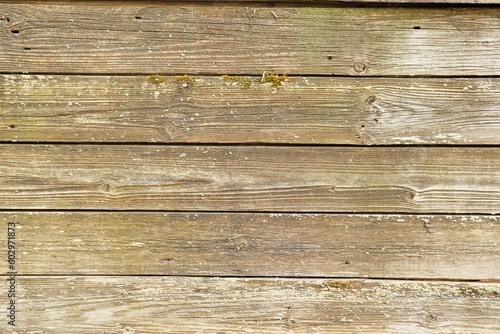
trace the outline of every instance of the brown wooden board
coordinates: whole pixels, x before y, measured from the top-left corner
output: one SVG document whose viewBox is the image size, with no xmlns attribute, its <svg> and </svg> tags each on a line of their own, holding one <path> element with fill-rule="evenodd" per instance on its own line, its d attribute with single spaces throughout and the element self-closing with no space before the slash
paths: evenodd
<svg viewBox="0 0 500 334">
<path fill-rule="evenodd" d="M 262 82 L 261 77 L 229 76 L 210 77 L 112 76 L 2 75 L 0 79 L 0 141 L 23 142 L 78 142 L 237 143 L 352 144 L 360 145 L 423 144 L 500 145 L 500 79 L 407 79 L 290 77 L 275 88 L 272 83 Z"/>
<path fill-rule="evenodd" d="M 18 289 L 18 323 L 21 327 L 8 326 L 5 320 L 0 323 L 0 330 L 4 333 L 83 333 L 87 334 L 108 333 L 118 334 L 145 333 L 298 333 L 467 333 L 497 334 L 500 330 L 500 284 L 385 281 L 349 281 L 309 279 L 243 279 L 176 277 L 42 277 L 18 276 L 16 280 Z M 0 288 L 4 292 L 9 281 L 1 279 Z"/>
<path fill-rule="evenodd" d="M 275 147 L 253 146 L 208 146 L 74 145 L 20 145 L 0 144 L 0 175 L 0 209 L 186 210 L 241 211 L 342 212 L 401 212 L 498 213 L 500 208 L 500 148 L 422 147 Z"/>
<path fill-rule="evenodd" d="M 172 74 L 258 74 L 261 69 L 274 70 L 281 74 L 370 76 L 393 75 L 414 76 L 487 76 L 500 74 L 500 62 L 495 61 L 500 53 L 500 8 L 370 8 L 255 8 L 218 6 L 170 6 L 28 5 L 0 4 L 1 21 L 0 26 L 0 71 L 6 73 L 107 73 L 138 74 L 149 73 Z"/>
<path fill-rule="evenodd" d="M 498 244 L 500 237 L 500 220 L 495 216 L 415 215 L 350 215 L 190 213 L 104 213 L 32 212 L 24 213 L 2 212 L 0 219 L 6 230 L 8 222 L 15 222 L 17 257 L 16 272 L 23 275 L 188 275 L 206 276 L 356 277 L 450 279 L 467 280 L 500 280 L 500 251 Z M 0 244 L 6 244 L 7 233 L 1 233 Z M 7 267 L 2 267 L 2 274 L 8 273 Z"/>
<path fill-rule="evenodd" d="M 27 4 L 68 4 L 77 5 L 99 3 L 99 5 L 119 6 L 128 5 L 181 5 L 185 6 L 192 5 L 202 5 L 217 6 L 222 4 L 226 5 L 241 6 L 247 6 L 250 4 L 267 3 L 271 6 L 285 6 L 314 5 L 326 7 L 334 5 L 339 7 L 343 4 L 356 5 L 358 4 L 399 6 L 412 5 L 437 4 L 445 5 L 450 4 L 484 5 L 499 4 L 500 0 L 276 0 L 272 1 L 266 0 L 176 0 L 108 0 L 104 1 L 100 0 L 23 0 L 22 3 Z M 1 3 L 7 3 L 18 4 L 19 0 L 2 0 Z"/>
</svg>

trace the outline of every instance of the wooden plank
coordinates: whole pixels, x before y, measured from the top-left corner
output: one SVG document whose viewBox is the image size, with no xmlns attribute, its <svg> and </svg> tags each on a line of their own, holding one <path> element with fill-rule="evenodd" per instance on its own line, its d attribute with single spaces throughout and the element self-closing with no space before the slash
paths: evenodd
<svg viewBox="0 0 500 334">
<path fill-rule="evenodd" d="M 268 333 L 401 333 L 471 333 L 494 334 L 500 332 L 500 283 L 445 283 L 390 281 L 354 281 L 290 279 L 244 279 L 165 277 L 43 277 L 17 276 L 16 281 L 18 311 L 16 315 L 16 327 L 9 326 L 6 321 L 0 322 L 2 333 L 56 332 L 61 333 L 243 333 L 251 332 Z M 1 291 L 7 291 L 7 280 L 2 278 L 0 285 Z"/>
<path fill-rule="evenodd" d="M 388 4 L 393 6 L 402 5 L 427 4 L 467 4 L 478 5 L 499 4 L 500 0 L 292 0 L 276 0 L 271 3 L 276 6 L 280 6 L 292 4 L 296 6 L 304 3 L 307 5 L 321 5 L 326 6 L 334 4 L 336 5 L 347 4 Z M 99 5 L 165 5 L 165 0 L 77 0 L 23 0 L 24 4 L 88 4 L 99 2 Z M 247 3 L 258 3 L 260 2 L 269 3 L 269 0 L 241 0 L 237 1 L 233 0 L 181 0 L 177 1 L 168 1 L 178 5 L 182 3 L 183 6 L 195 4 L 198 5 L 219 5 L 223 3 L 226 5 L 241 6 Z M 2 0 L 3 3 L 11 3 L 15 4 L 20 2 L 17 0 Z"/>
<path fill-rule="evenodd" d="M 476 280 L 500 280 L 500 220 L 493 216 L 342 215 L 276 214 L 138 213 L 36 213 L 19 213 L 5 212 L 0 214 L 0 220 L 6 227 L 8 222 L 16 222 L 17 273 L 24 275 L 183 275 L 216 276 L 272 276 L 414 278 Z M 0 244 L 6 243 L 7 233 L 0 235 Z"/>
<path fill-rule="evenodd" d="M 500 206 L 500 148 L 408 147 L 374 147 L 370 148 L 348 147 L 276 147 L 254 146 L 188 146 L 58 145 L 0 145 L 0 175 L 0 204 L 2 209 L 182 210 L 323 212 L 401 212 L 498 213 Z"/>
<path fill-rule="evenodd" d="M 256 74 L 262 69 L 275 70 L 281 73 L 291 74 L 367 76 L 394 75 L 456 76 L 461 75 L 500 75 L 500 63 L 495 61 L 500 51 L 500 8 L 448 8 L 254 8 L 222 6 L 215 9 L 211 6 L 165 6 L 28 5 L 0 4 L 4 29 L 0 29 L 1 50 L 0 71 L 6 73 L 84 73 Z"/>
<path fill-rule="evenodd" d="M 310 1 L 327 2 L 358 3 L 395 4 L 393 5 L 400 4 L 471 4 L 475 5 L 484 4 L 500 4 L 500 0 L 312 0 Z M 300 2 L 309 0 L 297 0 Z M 248 1 L 254 1 L 250 0 Z"/>
<path fill-rule="evenodd" d="M 228 76 L 212 77 L 111 76 L 60 76 L 2 75 L 0 79 L 0 141 L 29 142 L 94 142 L 223 143 L 294 143 L 378 145 L 395 144 L 471 144 L 500 145 L 500 79 L 401 79 L 290 77 L 277 88 L 270 83 L 261 83 L 261 78 Z"/>
</svg>

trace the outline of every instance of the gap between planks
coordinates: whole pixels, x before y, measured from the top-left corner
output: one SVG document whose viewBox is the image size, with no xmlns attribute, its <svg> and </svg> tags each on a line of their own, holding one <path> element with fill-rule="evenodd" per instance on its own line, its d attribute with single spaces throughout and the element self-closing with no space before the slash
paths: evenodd
<svg viewBox="0 0 500 334">
<path fill-rule="evenodd" d="M 23 312 L 19 312 L 17 329 L 6 325 L 6 321 L 0 323 L 0 327 L 6 334 L 22 329 L 26 331 L 56 328 L 65 334 L 82 333 L 198 333 L 206 331 L 231 332 L 252 331 L 262 333 L 318 332 L 331 334 L 348 332 L 365 333 L 381 332 L 388 333 L 447 333 L 451 330 L 490 334 L 497 333 L 500 328 L 498 324 L 500 284 L 452 283 L 314 279 L 316 280 L 246 279 L 159 277 L 49 277 L 42 280 L 38 277 L 16 277 L 19 290 L 18 303 L 23 306 Z M 4 292 L 7 288 L 7 280 L 0 280 L 0 287 Z"/>
</svg>

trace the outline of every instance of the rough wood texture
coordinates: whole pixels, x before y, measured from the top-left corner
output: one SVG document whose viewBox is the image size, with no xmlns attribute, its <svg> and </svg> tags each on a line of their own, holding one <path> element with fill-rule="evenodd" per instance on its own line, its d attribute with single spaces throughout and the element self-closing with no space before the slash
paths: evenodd
<svg viewBox="0 0 500 334">
<path fill-rule="evenodd" d="M 109 5 L 113 6 L 122 5 L 150 5 L 181 4 L 185 6 L 194 4 L 199 5 L 206 5 L 217 6 L 221 4 L 237 6 L 243 6 L 249 3 L 257 3 L 262 2 L 271 4 L 275 6 L 288 6 L 291 4 L 296 6 L 302 3 L 309 5 L 320 5 L 324 6 L 335 5 L 339 6 L 344 3 L 349 4 L 385 4 L 393 6 L 404 5 L 433 4 L 470 4 L 474 5 L 489 4 L 499 4 L 500 0 L 276 0 L 272 1 L 266 0 L 180 0 L 173 1 L 159 0 L 108 0 L 104 1 L 100 0 L 23 0 L 23 4 L 70 4 L 75 5 L 99 3 L 99 5 Z M 2 3 L 10 3 L 17 4 L 20 0 L 3 0 Z"/>
<path fill-rule="evenodd" d="M 250 214 L 100 213 L 5 213 L 0 214 L 0 222 L 17 222 L 16 242 L 18 251 L 17 273 L 25 275 L 80 275 L 192 275 L 215 276 L 285 276 L 326 277 L 359 277 L 500 280 L 500 250 L 497 243 L 500 238 L 500 220 L 494 216 L 452 216 L 366 215 Z M 7 234 L 0 234 L 0 240 L 5 240 Z"/>
<path fill-rule="evenodd" d="M 498 213 L 500 208 L 500 148 L 452 148 L 395 147 L 387 148 L 221 146 L 183 146 L 99 145 L 0 145 L 0 175 L 0 209 L 95 209 L 118 210 L 128 209 L 159 210 L 237 210 L 314 212 L 411 212 Z"/>
<path fill-rule="evenodd" d="M 500 79 L 415 79 L 333 78 L 289 77 L 280 87 L 272 87 L 272 83 L 261 83 L 261 77 L 199 77 L 195 78 L 150 76 L 60 76 L 2 75 L 0 79 L 0 141 L 91 142 L 236 143 L 295 143 L 384 145 L 389 144 L 500 144 Z"/>
<path fill-rule="evenodd" d="M 244 279 L 161 277 L 24 277 L 18 277 L 19 294 L 23 311 L 18 313 L 23 325 L 21 330 L 7 326 L 5 321 L 0 322 L 1 333 L 107 333 L 111 334 L 152 333 L 311 333 L 470 333 L 495 334 L 500 331 L 500 284 L 407 282 L 395 281 L 370 281 Z M 0 288 L 5 292 L 7 280 L 1 279 Z"/>
<path fill-rule="evenodd" d="M 260 69 L 276 70 L 280 73 L 305 75 L 309 74 L 370 76 L 375 75 L 455 75 L 500 75 L 500 62 L 496 61 L 500 52 L 500 8 L 479 9 L 475 8 L 426 9 L 408 8 L 284 8 L 213 7 L 209 6 L 103 6 L 87 5 L 73 6 L 55 5 L 51 6 L 0 4 L 1 21 L 0 72 L 73 73 L 93 73 L 248 74 L 258 74 Z"/>
<path fill-rule="evenodd" d="M 326 2 L 333 2 L 356 3 L 370 3 L 391 4 L 395 4 L 393 5 L 400 4 L 472 4 L 476 5 L 481 4 L 500 4 L 500 0 L 313 0 L 311 1 Z M 309 1 L 307 0 L 297 0 L 300 2 L 305 1 Z M 266 1 L 268 0 L 261 0 Z"/>
<path fill-rule="evenodd" d="M 4 259 L 7 255 L 8 222 L 16 221 L 16 261 L 0 265 L 0 303 L 4 316 L 10 301 L 16 299 L 16 327 L 9 326 L 5 316 L 0 323 L 0 333 L 12 334 L 291 333 L 470 333 L 493 334 L 500 333 L 500 217 L 485 215 L 500 211 L 500 7 L 404 6 L 409 0 L 383 5 L 394 0 L 340 0 L 370 4 L 332 5 L 331 1 L 268 4 L 262 3 L 176 3 L 165 1 L 64 1 L 23 4 L 0 0 L 0 151 L 0 244 Z M 263 70 L 289 75 L 282 86 L 259 82 Z M 417 0 L 421 3 L 500 3 L 496 0 Z M 17 270 L 16 285 L 7 279 Z M 31 145 L 40 140 L 54 145 Z M 16 297 L 6 293 L 16 287 Z"/>
</svg>

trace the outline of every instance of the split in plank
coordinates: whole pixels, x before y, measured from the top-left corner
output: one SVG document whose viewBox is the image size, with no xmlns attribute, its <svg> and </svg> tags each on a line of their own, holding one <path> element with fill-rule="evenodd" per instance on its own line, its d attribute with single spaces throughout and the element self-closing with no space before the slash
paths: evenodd
<svg viewBox="0 0 500 334">
<path fill-rule="evenodd" d="M 361 277 L 478 280 L 500 280 L 500 250 L 497 243 L 500 238 L 500 220 L 497 216 L 351 215 L 271 214 L 163 213 L 91 213 L 37 212 L 21 213 L 5 212 L 0 214 L 0 222 L 16 222 L 17 273 L 24 275 L 154 275 L 247 276 Z M 6 238 L 7 234 L 1 234 L 0 240 Z"/>
<path fill-rule="evenodd" d="M 80 209 L 103 210 L 251 211 L 322 212 L 400 212 L 435 213 L 498 213 L 500 206 L 500 148 L 470 147 L 310 147 L 220 146 L 98 145 L 48 145 L 0 144 L 0 175 L 0 209 Z"/>
<path fill-rule="evenodd" d="M 219 333 L 251 332 L 266 333 L 347 333 L 442 333 L 459 332 L 493 334 L 500 332 L 500 283 L 467 283 L 339 280 L 301 279 L 256 279 L 173 277 L 50 277 L 17 276 L 18 302 L 23 308 L 18 314 L 18 322 L 22 323 L 23 333 L 44 330 L 65 334 L 82 333 L 198 333 L 202 332 Z M 16 327 L 8 326 L 6 321 L 1 321 L 0 326 L 2 333 L 18 333 Z M 1 291 L 7 291 L 7 280 L 2 279 L 0 285 Z"/>
<path fill-rule="evenodd" d="M 276 70 L 280 73 L 306 75 L 392 76 L 396 75 L 451 76 L 485 76 L 500 75 L 500 62 L 494 61 L 500 52 L 500 8 L 392 8 L 254 8 L 221 6 L 216 10 L 211 6 L 128 6 L 0 4 L 0 11 L 5 19 L 1 22 L 0 73 L 92 73 L 135 74 L 152 73 L 175 74 L 255 74 L 259 69 Z"/>
<path fill-rule="evenodd" d="M 121 76 L 103 77 L 99 76 L 3 75 L 0 79 L 0 141 L 27 142 L 85 142 L 232 143 L 359 144 L 374 145 L 399 144 L 431 144 L 500 145 L 500 79 L 403 79 L 290 77 L 277 88 L 270 83 L 261 83 L 260 77 L 238 76 L 204 77 Z"/>
</svg>

